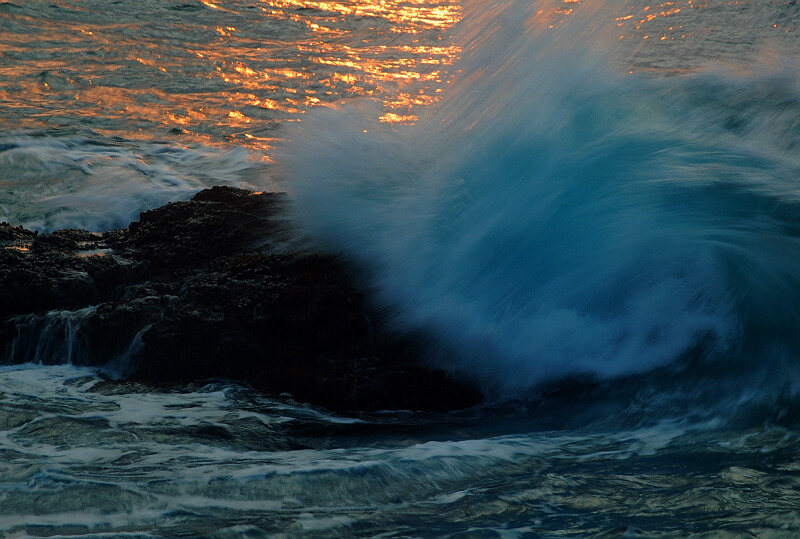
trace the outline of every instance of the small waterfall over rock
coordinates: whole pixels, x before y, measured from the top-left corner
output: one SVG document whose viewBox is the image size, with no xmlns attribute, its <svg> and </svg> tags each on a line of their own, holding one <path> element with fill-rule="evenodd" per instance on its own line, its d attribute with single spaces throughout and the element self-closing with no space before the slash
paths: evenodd
<svg viewBox="0 0 800 539">
<path fill-rule="evenodd" d="M 44 364 L 85 364 L 88 348 L 85 337 L 80 330 L 86 319 L 96 311 L 97 306 L 91 306 L 76 310 L 55 310 L 42 314 L 30 314 L 9 318 L 6 331 L 13 334 L 4 351 L 1 362 L 5 364 L 31 363 Z"/>
</svg>

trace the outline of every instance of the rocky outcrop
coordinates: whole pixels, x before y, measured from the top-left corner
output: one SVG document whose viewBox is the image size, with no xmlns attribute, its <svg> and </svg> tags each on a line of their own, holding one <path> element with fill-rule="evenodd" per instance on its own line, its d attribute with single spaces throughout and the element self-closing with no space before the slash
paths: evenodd
<svg viewBox="0 0 800 539">
<path fill-rule="evenodd" d="M 400 342 L 384 330 L 356 287 L 355 273 L 341 258 L 307 251 L 292 241 L 285 210 L 285 195 L 218 187 L 202 191 L 189 201 L 173 203 L 141 214 L 127 229 L 98 234 L 68 229 L 44 235 L 6 224 L 0 224 L 0 348 L 7 362 L 36 361 L 107 365 L 128 378 L 153 383 L 169 383 L 211 378 L 229 378 L 243 381 L 264 392 L 343 411 L 388 409 L 443 410 L 467 407 L 480 401 L 480 395 L 471 385 L 415 361 L 415 346 Z"/>
</svg>

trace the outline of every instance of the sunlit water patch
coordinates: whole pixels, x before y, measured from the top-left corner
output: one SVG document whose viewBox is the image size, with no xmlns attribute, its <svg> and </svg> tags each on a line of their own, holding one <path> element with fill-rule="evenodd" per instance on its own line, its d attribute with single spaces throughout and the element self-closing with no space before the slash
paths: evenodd
<svg viewBox="0 0 800 539">
<path fill-rule="evenodd" d="M 100 1 L 3 3 L 0 13 L 4 31 L 0 37 L 0 101 L 5 109 L 0 130 L 27 128 L 37 129 L 79 125 L 113 135 L 151 139 L 155 136 L 168 136 L 173 140 L 218 144 L 234 142 L 242 146 L 265 149 L 277 135 L 274 130 L 279 123 L 297 119 L 312 106 L 331 105 L 353 96 L 373 96 L 383 100 L 387 114 L 410 115 L 413 105 L 429 103 L 446 82 L 447 68 L 458 53 L 447 30 L 460 18 L 460 6 L 452 0 L 420 2 L 352 2 L 239 0 L 220 2 L 104 2 Z"/>
<path fill-rule="evenodd" d="M 365 96 L 382 102 L 382 122 L 413 122 L 416 108 L 431 104 L 450 78 L 450 67 L 458 53 L 449 32 L 460 16 L 460 6 L 452 0 L 407 3 L 243 1 L 220 2 L 55 2 L 33 1 L 0 5 L 0 168 L 0 219 L 43 230 L 73 226 L 99 230 L 125 225 L 141 211 L 180 198 L 215 183 L 272 190 L 269 151 L 281 134 L 280 125 L 300 120 L 308 110 Z"/>
</svg>

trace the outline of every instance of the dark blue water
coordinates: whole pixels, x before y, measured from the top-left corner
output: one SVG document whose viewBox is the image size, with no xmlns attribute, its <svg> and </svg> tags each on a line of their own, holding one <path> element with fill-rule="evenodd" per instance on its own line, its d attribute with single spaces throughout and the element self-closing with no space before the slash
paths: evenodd
<svg viewBox="0 0 800 539">
<path fill-rule="evenodd" d="M 0 137 L 0 210 L 9 222 L 46 229 L 79 224 L 96 230 L 124 224 L 140 210 L 215 183 L 288 190 L 297 202 L 297 220 L 322 249 L 344 251 L 364 267 L 369 295 L 391 315 L 397 331 L 424 332 L 428 360 L 472 378 L 487 392 L 486 406 L 445 416 L 392 412 L 344 418 L 299 405 L 271 400 L 231 384 L 200 385 L 168 393 L 134 385 L 107 385 L 91 369 L 37 364 L 0 368 L 0 533 L 7 536 L 408 537 L 577 537 L 796 536 L 800 531 L 800 276 L 800 7 L 791 2 L 540 3 L 470 1 L 455 3 L 201 2 L 116 3 L 104 10 L 88 1 L 0 6 L 2 133 Z M 67 331 L 41 339 L 53 357 L 43 362 L 70 361 Z M 53 313 L 65 324 L 80 324 L 81 313 Z"/>
</svg>

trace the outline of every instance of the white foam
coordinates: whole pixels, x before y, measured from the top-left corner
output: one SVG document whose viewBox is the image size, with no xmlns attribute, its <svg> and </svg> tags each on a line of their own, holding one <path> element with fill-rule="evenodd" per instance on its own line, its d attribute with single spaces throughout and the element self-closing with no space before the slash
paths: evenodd
<svg viewBox="0 0 800 539">
<path fill-rule="evenodd" d="M 265 190 L 273 190 L 264 156 L 238 147 L 223 149 L 196 145 L 185 147 L 159 142 L 123 140 L 109 141 L 98 134 L 86 133 L 79 136 L 34 136 L 23 134 L 6 134 L 0 142 L 9 146 L 0 155 L 0 168 L 7 179 L 3 182 L 7 190 L 0 198 L 8 221 L 44 232 L 62 228 L 80 228 L 97 231 L 123 227 L 136 218 L 141 211 L 158 207 L 169 201 L 185 199 L 198 190 L 215 185 L 228 185 Z"/>
</svg>

